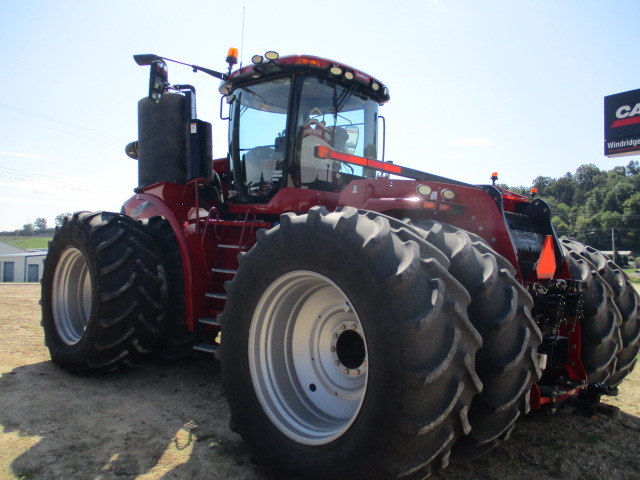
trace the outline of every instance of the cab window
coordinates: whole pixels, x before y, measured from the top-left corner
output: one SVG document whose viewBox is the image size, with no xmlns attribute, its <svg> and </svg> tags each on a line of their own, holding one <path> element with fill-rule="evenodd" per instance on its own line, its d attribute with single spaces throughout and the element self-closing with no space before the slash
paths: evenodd
<svg viewBox="0 0 640 480">
<path fill-rule="evenodd" d="M 292 171 L 296 174 L 293 180 L 295 186 L 338 192 L 353 179 L 376 176 L 373 171 L 357 166 L 332 160 L 320 159 L 315 156 L 315 148 L 320 145 L 329 147 L 334 150 L 372 159 L 376 159 L 376 134 L 378 103 L 358 94 L 355 84 L 349 87 L 329 82 L 321 78 L 308 76 L 301 79 L 302 87 L 296 129 L 296 149 L 293 167 Z"/>
<path fill-rule="evenodd" d="M 235 95 L 233 113 L 232 154 L 238 156 L 240 162 L 233 162 L 237 167 L 234 173 L 236 184 L 248 201 L 268 201 L 282 185 L 285 154 L 285 136 L 291 81 L 290 77 L 285 77 L 239 89 L 234 92 Z"/>
</svg>

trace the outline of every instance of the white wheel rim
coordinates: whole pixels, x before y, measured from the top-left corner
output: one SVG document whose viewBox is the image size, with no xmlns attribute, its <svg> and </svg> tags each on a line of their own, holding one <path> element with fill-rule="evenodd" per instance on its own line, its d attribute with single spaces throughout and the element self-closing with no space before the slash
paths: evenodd
<svg viewBox="0 0 640 480">
<path fill-rule="evenodd" d="M 91 310 L 92 287 L 88 264 L 82 252 L 76 248 L 70 247 L 63 251 L 55 270 L 52 289 L 52 304 L 54 323 L 61 340 L 68 345 L 77 344 L 83 336 L 89 321 Z"/>
<path fill-rule="evenodd" d="M 311 271 L 295 271 L 282 276 L 272 283 L 262 296 L 253 315 L 249 338 L 249 362 L 253 385 L 263 409 L 275 426 L 288 437 L 299 443 L 310 445 L 321 445 L 331 442 L 346 432 L 358 415 L 365 396 L 368 377 L 368 359 L 364 332 L 357 314 L 344 292 L 327 277 Z"/>
</svg>

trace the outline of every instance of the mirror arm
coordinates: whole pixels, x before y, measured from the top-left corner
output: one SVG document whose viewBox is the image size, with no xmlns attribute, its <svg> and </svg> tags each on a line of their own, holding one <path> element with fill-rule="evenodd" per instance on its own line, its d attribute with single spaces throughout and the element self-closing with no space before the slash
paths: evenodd
<svg viewBox="0 0 640 480">
<path fill-rule="evenodd" d="M 223 73 L 218 72 L 207 68 L 201 67 L 194 65 L 190 65 L 194 72 L 199 71 L 200 71 L 207 74 L 219 79 L 224 80 L 228 79 L 228 75 Z"/>
<path fill-rule="evenodd" d="M 196 90 L 194 86 L 186 84 L 175 84 L 177 85 L 172 85 L 171 88 L 182 91 L 186 90 L 190 90 L 193 94 L 196 94 Z"/>
<path fill-rule="evenodd" d="M 199 71 L 207 74 L 219 79 L 224 80 L 228 79 L 228 75 L 223 73 L 219 72 L 203 67 L 182 62 L 164 57 L 158 56 L 154 54 L 139 54 L 133 56 L 136 63 L 141 66 L 150 65 L 155 61 L 160 60 L 164 60 L 188 66 L 192 68 L 194 72 Z"/>
</svg>

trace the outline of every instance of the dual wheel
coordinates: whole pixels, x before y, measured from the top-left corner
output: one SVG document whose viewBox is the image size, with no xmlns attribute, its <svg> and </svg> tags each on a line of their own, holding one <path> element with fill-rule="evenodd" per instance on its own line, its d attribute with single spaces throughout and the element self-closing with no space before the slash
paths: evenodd
<svg viewBox="0 0 640 480">
<path fill-rule="evenodd" d="M 102 373 L 136 363 L 147 356 L 156 361 L 171 361 L 188 356 L 193 350 L 193 334 L 187 326 L 182 261 L 175 235 L 168 221 L 160 217 L 155 217 L 138 222 L 124 215 L 106 212 L 79 212 L 65 219 L 50 244 L 42 279 L 42 323 L 52 360 L 68 370 L 83 374 Z"/>
<path fill-rule="evenodd" d="M 79 212 L 65 219 L 50 244 L 44 267 L 41 291 L 42 325 L 52 360 L 64 368 L 81 374 L 102 373 L 139 362 L 141 358 L 151 352 L 156 344 L 164 322 L 165 302 L 165 286 L 159 257 L 153 240 L 139 223 L 126 216 L 105 212 Z"/>
<path fill-rule="evenodd" d="M 541 336 L 530 315 L 531 298 L 515 279 L 513 268 L 478 238 L 453 228 L 433 223 L 412 224 L 378 214 L 346 208 L 332 213 L 315 207 L 305 215 L 283 214 L 279 226 L 260 233 L 254 249 L 240 257 L 240 269 L 228 288 L 228 299 L 222 319 L 221 359 L 224 387 L 232 414 L 232 427 L 243 436 L 255 458 L 282 476 L 293 478 L 425 478 L 453 458 L 468 459 L 483 453 L 508 434 L 516 418 L 527 411 L 530 386 L 540 377 L 535 354 Z"/>
<path fill-rule="evenodd" d="M 612 386 L 618 386 L 635 366 L 640 348 L 640 297 L 623 271 L 603 254 L 594 248 L 563 238 L 561 244 L 569 259 L 569 265 L 573 279 L 584 280 L 586 287 L 584 309 L 585 316 L 581 324 L 582 340 L 581 359 L 587 373 L 589 383 L 600 383 Z"/>
</svg>

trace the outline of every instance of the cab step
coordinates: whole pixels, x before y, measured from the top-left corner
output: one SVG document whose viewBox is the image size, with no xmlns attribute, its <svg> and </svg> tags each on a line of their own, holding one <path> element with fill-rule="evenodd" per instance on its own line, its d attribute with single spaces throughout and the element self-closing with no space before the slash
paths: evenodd
<svg viewBox="0 0 640 480">
<path fill-rule="evenodd" d="M 214 327 L 221 328 L 221 325 L 215 317 L 202 317 L 197 320 L 200 325 L 204 325 Z"/>
<path fill-rule="evenodd" d="M 219 345 L 213 344 L 194 344 L 193 347 L 194 350 L 205 352 L 207 353 L 211 353 L 215 355 L 219 348 Z"/>
<path fill-rule="evenodd" d="M 205 294 L 205 296 L 209 298 L 221 300 L 225 300 L 227 299 L 227 295 L 222 293 L 212 292 L 210 292 Z"/>
</svg>

